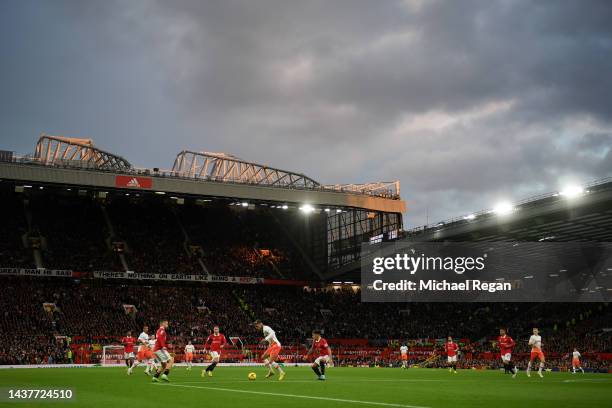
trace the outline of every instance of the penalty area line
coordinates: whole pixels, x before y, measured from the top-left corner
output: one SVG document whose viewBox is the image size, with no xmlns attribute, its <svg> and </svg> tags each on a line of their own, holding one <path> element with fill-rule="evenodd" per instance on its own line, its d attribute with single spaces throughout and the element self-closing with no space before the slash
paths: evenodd
<svg viewBox="0 0 612 408">
<path fill-rule="evenodd" d="M 280 397 L 317 400 L 337 402 L 379 406 L 405 408 L 431 408 L 431 407 L 401 404 L 370 401 L 357 400 L 337 398 L 303 395 L 268 392 L 260 391 L 253 391 L 218 387 L 175 384 L 155 384 L 167 387 L 176 387 L 191 388 L 238 393 L 272 396 Z"/>
</svg>

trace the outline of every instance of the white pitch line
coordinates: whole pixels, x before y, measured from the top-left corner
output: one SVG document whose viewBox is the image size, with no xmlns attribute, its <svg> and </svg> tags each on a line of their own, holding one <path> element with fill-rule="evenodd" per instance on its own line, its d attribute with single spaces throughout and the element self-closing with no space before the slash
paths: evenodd
<svg viewBox="0 0 612 408">
<path fill-rule="evenodd" d="M 368 405 L 405 408 L 430 408 L 430 407 L 380 402 L 356 400 L 336 398 L 291 394 L 277 393 L 258 391 L 251 391 L 217 387 L 184 385 L 178 384 L 157 384 L 164 386 L 204 389 L 216 391 L 221 391 L 239 393 L 262 395 L 282 397 L 308 399 L 348 403 Z"/>
<path fill-rule="evenodd" d="M 393 383 L 400 382 L 449 382 L 449 380 L 435 379 L 346 379 L 346 380 L 334 378 L 331 382 L 336 383 L 348 382 L 352 383 L 359 382 L 389 382 Z M 217 380 L 213 383 L 218 384 L 225 384 L 248 383 L 253 382 L 250 380 Z M 282 382 L 289 383 L 314 383 L 316 380 L 285 380 Z M 202 381 L 182 381 L 178 384 L 202 384 Z"/>
</svg>

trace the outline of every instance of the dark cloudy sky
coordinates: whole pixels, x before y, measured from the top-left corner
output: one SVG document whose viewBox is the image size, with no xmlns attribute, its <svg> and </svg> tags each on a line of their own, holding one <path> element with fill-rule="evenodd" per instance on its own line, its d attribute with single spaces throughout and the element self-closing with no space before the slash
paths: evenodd
<svg viewBox="0 0 612 408">
<path fill-rule="evenodd" d="M 419 1 L 250 0 L 182 1 L 57 1 L 1 0 L 0 9 L 0 149 L 30 153 L 40 132 L 91 138 L 102 148 L 121 154 L 137 166 L 170 168 L 177 152 L 183 148 L 227 152 L 246 159 L 303 172 L 324 183 L 400 180 L 409 208 L 405 225 L 418 225 L 491 207 L 496 201 L 552 191 L 565 183 L 587 181 L 612 175 L 612 1 Z"/>
</svg>

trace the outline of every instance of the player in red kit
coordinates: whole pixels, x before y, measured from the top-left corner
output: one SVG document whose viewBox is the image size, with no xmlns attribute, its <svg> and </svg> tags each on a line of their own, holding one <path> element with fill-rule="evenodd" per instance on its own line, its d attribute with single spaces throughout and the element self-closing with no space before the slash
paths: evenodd
<svg viewBox="0 0 612 408">
<path fill-rule="evenodd" d="M 445 344 L 445 351 L 447 354 L 447 360 L 450 371 L 456 374 L 457 364 L 457 355 L 459 347 L 453 340 L 451 336 L 448 336 L 447 342 Z"/>
<path fill-rule="evenodd" d="M 313 371 L 317 374 L 319 380 L 325 380 L 325 369 L 326 365 L 332 365 L 333 363 L 331 349 L 325 339 L 321 335 L 321 331 L 315 329 L 312 333 L 313 344 L 305 356 L 305 360 L 316 352 L 318 355 L 311 367 Z"/>
<path fill-rule="evenodd" d="M 135 358 L 134 351 L 134 346 L 137 340 L 131 335 L 131 331 L 128 331 L 126 336 L 121 339 L 121 343 L 124 345 L 124 357 L 126 365 L 128 368 L 128 374 L 131 374 L 130 367 L 132 367 Z"/>
<path fill-rule="evenodd" d="M 169 325 L 168 320 L 162 320 L 156 334 L 155 347 L 154 345 L 153 351 L 156 359 L 160 364 L 160 366 L 152 379 L 153 382 L 158 382 L 160 378 L 165 381 L 169 381 L 168 376 L 174 360 L 167 351 L 167 333 L 166 331 Z"/>
<path fill-rule="evenodd" d="M 512 377 L 515 378 L 518 370 L 511 361 L 511 356 L 512 350 L 515 345 L 515 341 L 508 335 L 506 329 L 500 329 L 500 334 L 497 339 L 497 343 L 500 350 L 501 359 L 504 366 L 505 373 L 512 373 Z"/>
<path fill-rule="evenodd" d="M 205 378 L 205 375 L 212 376 L 213 371 L 220 360 L 221 351 L 227 343 L 225 336 L 219 332 L 219 326 L 214 326 L 213 330 L 213 334 L 209 335 L 204 344 L 204 349 L 209 351 L 212 360 L 210 365 L 206 369 L 202 371 L 201 376 Z"/>
</svg>

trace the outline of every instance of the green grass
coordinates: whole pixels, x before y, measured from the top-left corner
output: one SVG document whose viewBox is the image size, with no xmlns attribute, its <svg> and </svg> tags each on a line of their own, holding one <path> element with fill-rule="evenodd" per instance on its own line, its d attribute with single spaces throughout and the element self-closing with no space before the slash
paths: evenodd
<svg viewBox="0 0 612 408">
<path fill-rule="evenodd" d="M 535 375 L 528 379 L 523 371 L 515 379 L 496 371 L 461 370 L 455 375 L 440 369 L 335 368 L 327 369 L 327 382 L 318 382 L 309 368 L 286 367 L 287 376 L 284 382 L 263 379 L 265 372 L 261 367 L 250 368 L 218 367 L 213 378 L 202 379 L 199 375 L 200 370 L 197 366 L 191 371 L 179 366 L 171 371 L 171 384 L 152 384 L 150 378 L 145 376 L 139 367 L 130 378 L 121 368 L 76 368 L 0 370 L 0 388 L 73 388 L 77 400 L 72 403 L 0 403 L 0 406 L 14 405 L 24 407 L 68 405 L 75 407 L 196 407 L 310 407 L 390 407 L 413 406 L 437 408 L 442 407 L 509 407 L 520 408 L 529 406 L 546 407 L 612 407 L 612 376 L 605 374 L 572 375 L 568 373 L 547 373 L 544 380 Z M 259 376 L 256 381 L 247 381 L 247 374 L 252 370 Z"/>
</svg>

